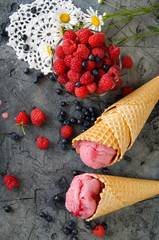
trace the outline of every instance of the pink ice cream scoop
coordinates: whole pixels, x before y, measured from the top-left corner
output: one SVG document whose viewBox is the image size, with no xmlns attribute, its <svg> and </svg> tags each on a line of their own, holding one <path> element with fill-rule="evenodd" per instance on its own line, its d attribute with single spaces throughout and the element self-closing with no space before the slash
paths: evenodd
<svg viewBox="0 0 159 240">
<path fill-rule="evenodd" d="M 101 192 L 102 188 L 102 183 L 97 179 L 93 177 L 93 174 L 89 175 L 90 174 L 84 174 L 74 177 L 74 178 L 67 193 L 66 194 L 66 200 L 65 205 L 68 211 L 70 211 L 74 216 L 79 217 L 84 219 L 87 218 L 91 217 L 95 212 L 100 199 L 99 194 Z"/>
<path fill-rule="evenodd" d="M 108 166 L 112 163 L 111 162 L 116 155 L 116 150 L 111 147 L 108 147 L 102 144 L 90 141 L 85 140 L 81 140 L 75 143 L 75 147 L 80 154 L 81 159 L 86 165 L 95 169 L 97 169 Z"/>
</svg>

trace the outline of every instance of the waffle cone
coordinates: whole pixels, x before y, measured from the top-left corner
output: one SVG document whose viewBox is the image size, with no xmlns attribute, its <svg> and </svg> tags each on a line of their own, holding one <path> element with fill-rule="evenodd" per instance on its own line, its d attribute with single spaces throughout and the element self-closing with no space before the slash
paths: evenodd
<svg viewBox="0 0 159 240">
<path fill-rule="evenodd" d="M 138 202 L 156 195 L 159 194 L 159 181 L 149 180 L 135 179 L 131 178 L 119 177 L 104 175 L 92 174 L 88 174 L 94 176 L 92 177 L 97 177 L 105 186 L 100 194 L 101 199 L 99 203 L 95 213 L 91 218 L 90 218 L 86 220 L 91 220 L 124 207 L 134 204 Z"/>
</svg>

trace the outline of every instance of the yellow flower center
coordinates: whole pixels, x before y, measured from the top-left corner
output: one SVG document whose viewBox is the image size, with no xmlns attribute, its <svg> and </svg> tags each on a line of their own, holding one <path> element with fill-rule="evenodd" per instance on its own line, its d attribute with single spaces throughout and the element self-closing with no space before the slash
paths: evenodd
<svg viewBox="0 0 159 240">
<path fill-rule="evenodd" d="M 47 46 L 47 51 L 49 55 L 51 55 L 53 51 L 51 47 L 49 46 Z"/>
<path fill-rule="evenodd" d="M 68 23 L 70 20 L 70 16 L 67 14 L 61 14 L 60 19 L 62 23 Z"/>
<path fill-rule="evenodd" d="M 98 27 L 100 24 L 99 18 L 97 16 L 93 16 L 92 19 L 92 24 L 96 27 Z"/>
</svg>

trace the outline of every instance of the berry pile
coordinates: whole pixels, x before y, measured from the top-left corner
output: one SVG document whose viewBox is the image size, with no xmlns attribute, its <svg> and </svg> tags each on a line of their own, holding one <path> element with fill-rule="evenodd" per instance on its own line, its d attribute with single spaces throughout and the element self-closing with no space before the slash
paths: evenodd
<svg viewBox="0 0 159 240">
<path fill-rule="evenodd" d="M 74 93 L 78 98 L 83 98 L 92 93 L 101 94 L 112 89 L 117 81 L 121 75 L 120 63 L 119 59 L 120 53 L 120 48 L 115 45 L 107 47 L 105 43 L 105 36 L 103 32 L 93 33 L 89 29 L 85 28 L 76 32 L 69 30 L 64 34 L 62 45 L 59 45 L 55 50 L 55 54 L 57 58 L 53 63 L 53 67 L 56 74 L 58 74 L 57 80 L 60 84 L 64 84 L 67 92 Z M 123 60 L 122 68 L 131 68 L 133 64 L 131 58 L 127 55 Z M 114 87 L 116 91 L 122 84 L 122 80 L 119 80 L 119 83 Z"/>
</svg>

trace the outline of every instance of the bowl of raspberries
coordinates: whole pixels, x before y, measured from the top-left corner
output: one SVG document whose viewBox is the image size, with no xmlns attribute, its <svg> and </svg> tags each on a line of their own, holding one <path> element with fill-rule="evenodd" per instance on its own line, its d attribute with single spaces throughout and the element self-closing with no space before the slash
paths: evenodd
<svg viewBox="0 0 159 240">
<path fill-rule="evenodd" d="M 91 95 L 95 96 L 107 93 L 110 90 L 117 89 L 123 83 L 120 79 L 121 73 L 120 48 L 114 45 L 106 46 L 105 39 L 105 34 L 101 32 L 94 32 L 87 28 L 76 31 L 70 30 L 66 31 L 62 39 L 57 46 L 54 51 L 53 58 L 53 71 L 56 78 L 59 84 L 62 85 L 65 90 L 79 98 L 84 98 Z"/>
</svg>

